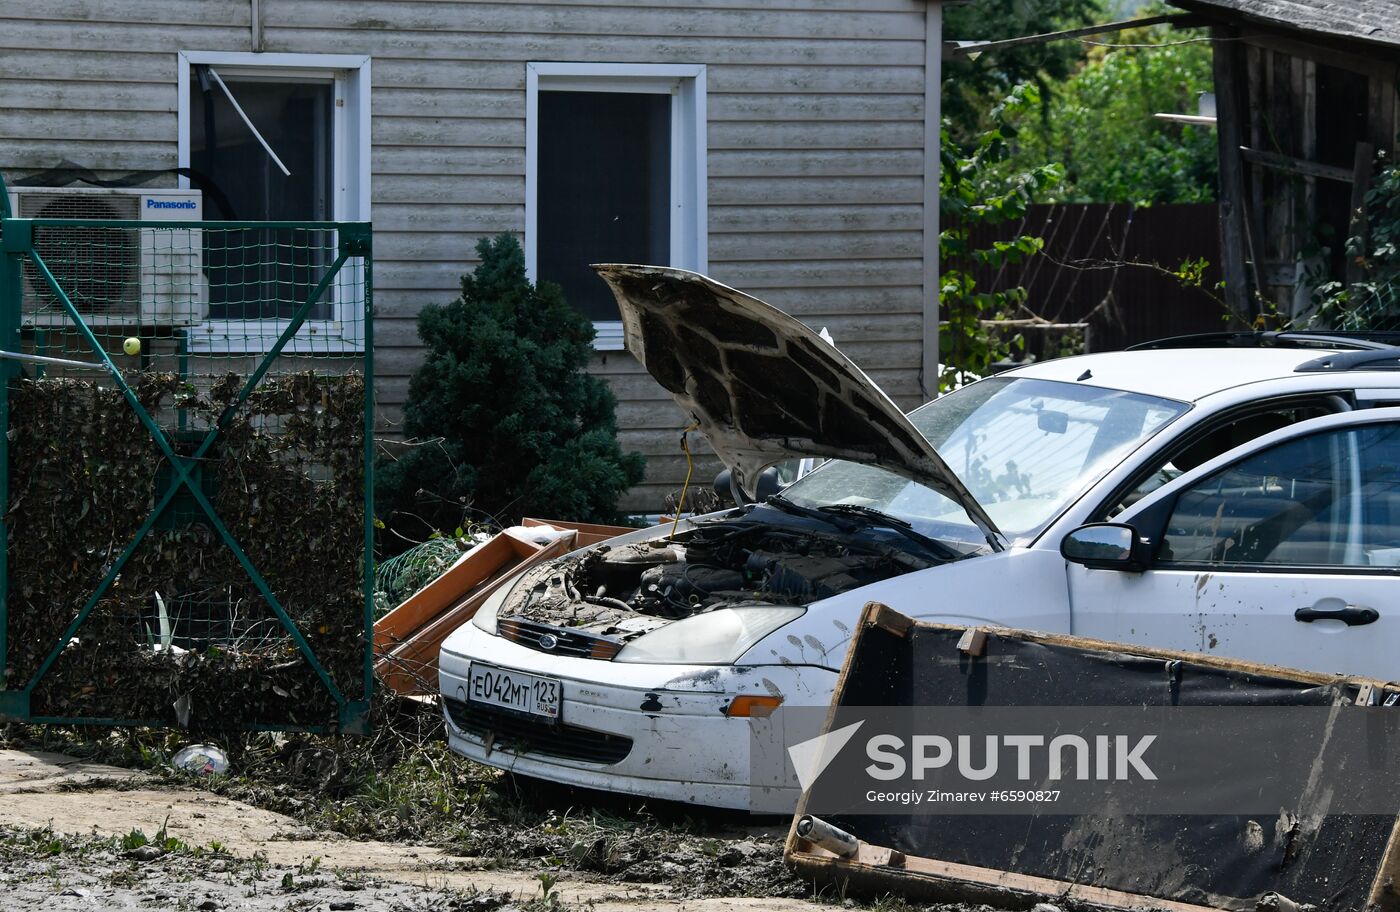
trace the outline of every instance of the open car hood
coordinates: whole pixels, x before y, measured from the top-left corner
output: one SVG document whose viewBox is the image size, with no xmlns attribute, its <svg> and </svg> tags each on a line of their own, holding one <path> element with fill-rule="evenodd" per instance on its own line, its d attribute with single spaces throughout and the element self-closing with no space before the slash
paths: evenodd
<svg viewBox="0 0 1400 912">
<path fill-rule="evenodd" d="M 960 504 L 997 550 L 1004 540 L 987 514 L 927 440 L 863 371 L 806 325 L 766 303 L 693 272 L 666 267 L 608 264 L 593 266 L 611 288 L 619 304 L 626 347 L 693 418 L 745 492 L 752 495 L 760 471 L 784 459 L 821 456 L 881 467 L 927 486 Z"/>
</svg>

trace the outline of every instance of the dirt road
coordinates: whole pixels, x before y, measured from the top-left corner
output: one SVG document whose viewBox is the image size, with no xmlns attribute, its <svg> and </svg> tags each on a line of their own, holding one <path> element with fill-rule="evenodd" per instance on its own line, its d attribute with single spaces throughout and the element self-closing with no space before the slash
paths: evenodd
<svg viewBox="0 0 1400 912">
<path fill-rule="evenodd" d="M 484 867 L 486 860 L 451 855 L 437 848 L 350 839 L 335 833 L 313 832 L 290 817 L 202 791 L 172 786 L 143 772 L 34 751 L 0 750 L 0 890 L 7 909 L 75 910 L 156 908 L 219 909 L 457 909 L 483 912 L 515 906 L 527 909 L 582 904 L 600 912 L 629 912 L 646 909 L 706 912 L 795 912 L 820 908 L 822 904 L 787 898 L 689 898 L 665 884 L 623 884 L 566 870 L 537 872 Z M 162 830 L 171 850 L 127 848 L 121 842 L 153 841 Z"/>
</svg>

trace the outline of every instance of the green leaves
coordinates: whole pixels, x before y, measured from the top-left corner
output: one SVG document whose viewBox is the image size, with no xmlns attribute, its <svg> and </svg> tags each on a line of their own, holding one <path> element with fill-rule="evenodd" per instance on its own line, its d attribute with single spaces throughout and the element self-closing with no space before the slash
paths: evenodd
<svg viewBox="0 0 1400 912">
<path fill-rule="evenodd" d="M 971 237 L 974 227 L 1020 221 L 1037 195 L 1063 178 L 1063 170 L 1054 163 L 1023 169 L 1002 168 L 1013 152 L 1007 138 L 1014 133 L 1009 119 L 1037 104 L 1040 96 L 1034 86 L 1019 86 L 992 109 L 991 127 L 978 137 L 971 153 L 965 153 L 952 139 L 948 128 L 943 129 L 941 149 L 940 214 L 944 227 L 940 235 L 940 389 L 946 390 L 986 375 L 992 363 L 1025 346 L 1020 334 L 1007 334 L 988 326 L 986 322 L 1011 317 L 1025 302 L 1025 289 L 1016 288 L 993 292 L 978 289 L 974 269 L 1018 263 L 1041 252 L 1044 239 L 1024 235 L 992 242 L 990 247 L 974 248 Z"/>
<path fill-rule="evenodd" d="M 1308 325 L 1314 327 L 1351 331 L 1400 330 L 1400 167 L 1382 158 L 1380 170 L 1365 197 L 1365 234 L 1348 237 L 1346 244 L 1347 260 L 1361 271 L 1359 280 L 1348 283 L 1328 279 L 1317 271 L 1310 277 L 1316 310 Z"/>
<path fill-rule="evenodd" d="M 1016 132 L 1016 147 L 1003 166 L 1009 174 L 1025 171 L 1048 161 L 1063 165 L 1061 177 L 1043 186 L 1045 202 L 1121 202 L 1139 204 L 1213 201 L 1216 196 L 1216 136 L 1211 126 L 1169 122 L 1153 117 L 1158 113 L 1195 113 L 1199 94 L 1213 90 L 1210 42 L 1203 31 L 1158 27 L 1134 29 L 1096 39 L 1081 64 L 1047 92 L 1044 109 L 1029 112 L 1024 105 L 1006 107 L 1002 115 Z"/>
</svg>

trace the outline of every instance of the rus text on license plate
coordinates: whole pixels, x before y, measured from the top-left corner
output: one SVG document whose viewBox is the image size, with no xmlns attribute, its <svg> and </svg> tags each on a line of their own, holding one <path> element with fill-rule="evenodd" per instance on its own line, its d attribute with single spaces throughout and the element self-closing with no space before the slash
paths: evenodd
<svg viewBox="0 0 1400 912">
<path fill-rule="evenodd" d="M 470 700 L 552 720 L 558 720 L 561 702 L 560 681 L 521 672 L 473 663 L 468 672 L 468 696 Z"/>
</svg>

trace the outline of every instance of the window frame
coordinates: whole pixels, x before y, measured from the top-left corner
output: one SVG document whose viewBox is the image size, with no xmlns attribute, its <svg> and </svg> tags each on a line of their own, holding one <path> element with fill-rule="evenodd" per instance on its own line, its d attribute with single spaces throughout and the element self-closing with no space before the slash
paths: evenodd
<svg viewBox="0 0 1400 912">
<path fill-rule="evenodd" d="M 537 281 L 539 98 L 540 91 L 617 92 L 635 94 L 667 94 L 671 96 L 671 209 L 669 265 L 702 273 L 708 272 L 706 65 L 694 64 L 637 64 L 615 63 L 530 62 L 526 64 L 526 189 L 524 238 L 526 268 L 530 281 Z M 613 351 L 624 349 L 621 321 L 595 321 L 595 351 Z"/>
<path fill-rule="evenodd" d="M 1158 500 L 1151 502 L 1125 521 L 1152 542 L 1153 555 L 1149 571 L 1237 574 L 1388 576 L 1400 576 L 1400 567 L 1364 564 L 1338 564 L 1215 562 L 1164 560 L 1160 555 L 1168 526 L 1178 507 L 1180 498 L 1200 484 L 1266 452 L 1310 437 L 1328 434 L 1355 435 L 1374 425 L 1400 424 L 1400 420 L 1393 418 L 1386 420 L 1349 422 L 1288 435 L 1252 450 L 1243 456 L 1202 472 L 1199 476 Z M 1364 524 L 1364 510 L 1358 500 L 1361 468 L 1359 458 L 1354 458 L 1349 473 L 1348 509 L 1352 512 L 1353 522 Z M 1356 446 L 1353 435 L 1347 445 Z M 1334 417 L 1349 413 L 1337 413 Z"/>
<path fill-rule="evenodd" d="M 371 58 L 364 55 L 235 52 L 182 50 L 177 52 L 178 138 L 178 166 L 191 167 L 191 135 L 190 84 L 193 65 L 211 65 L 222 75 L 311 80 L 330 78 L 334 85 L 332 221 L 370 221 L 371 196 L 370 97 Z M 270 350 L 290 322 L 279 318 L 245 320 L 212 318 L 188 329 L 190 353 L 257 354 Z M 283 351 L 290 353 L 355 353 L 364 351 L 364 324 L 359 303 L 334 300 L 331 320 L 306 320 Z M 363 264 L 357 262 L 343 267 L 347 283 L 363 286 Z M 189 179 L 181 176 L 180 188 L 189 189 Z"/>
<path fill-rule="evenodd" d="M 1161 440 L 1149 456 L 1136 460 L 1137 466 L 1124 480 L 1112 488 L 1085 518 L 1086 523 L 1119 521 L 1122 514 L 1134 508 L 1136 503 L 1128 506 L 1111 516 L 1108 512 L 1181 451 L 1226 425 L 1257 415 L 1292 408 L 1308 407 L 1329 399 L 1346 406 L 1330 413 L 1334 415 L 1356 411 L 1348 397 L 1353 391 L 1345 389 L 1291 393 L 1255 400 L 1213 413 L 1168 439 Z M 1156 490 L 1147 493 L 1143 499 L 1150 498 Z M 1178 420 L 1190 414 L 1188 409 Z"/>
</svg>

